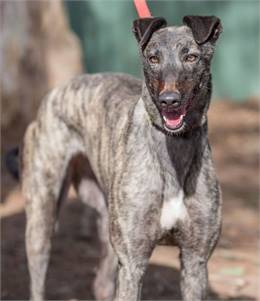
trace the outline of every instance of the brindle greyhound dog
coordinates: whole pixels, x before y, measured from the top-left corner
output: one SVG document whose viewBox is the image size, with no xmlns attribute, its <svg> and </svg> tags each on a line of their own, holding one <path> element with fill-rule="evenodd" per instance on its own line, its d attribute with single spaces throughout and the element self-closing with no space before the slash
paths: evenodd
<svg viewBox="0 0 260 301">
<path fill-rule="evenodd" d="M 31 296 L 33 300 L 43 300 L 45 279 L 51 246 L 51 239 L 57 214 L 58 203 L 65 197 L 70 181 L 74 184 L 81 199 L 99 211 L 99 232 L 103 246 L 103 258 L 95 283 L 95 292 L 98 299 L 127 301 L 138 300 L 140 296 L 142 280 L 151 254 L 155 246 L 161 242 L 175 244 L 180 248 L 181 272 L 181 288 L 183 299 L 188 301 L 205 299 L 207 288 L 207 262 L 219 237 L 221 221 L 221 211 L 220 190 L 213 166 L 207 131 L 207 115 L 211 94 L 211 83 L 210 66 L 215 44 L 221 30 L 220 20 L 215 17 L 185 16 L 181 27 L 167 27 L 164 18 L 148 18 L 135 20 L 133 30 L 139 44 L 144 71 L 144 82 L 124 74 L 100 74 L 79 76 L 63 87 L 53 90 L 42 102 L 36 120 L 30 124 L 25 135 L 22 156 L 22 187 L 26 202 L 27 223 L 26 232 L 26 245 L 31 281 Z"/>
</svg>

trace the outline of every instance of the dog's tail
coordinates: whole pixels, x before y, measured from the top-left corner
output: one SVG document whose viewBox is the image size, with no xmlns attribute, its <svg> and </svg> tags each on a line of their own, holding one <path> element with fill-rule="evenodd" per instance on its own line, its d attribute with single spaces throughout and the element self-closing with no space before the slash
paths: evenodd
<svg viewBox="0 0 260 301">
<path fill-rule="evenodd" d="M 7 152 L 5 156 L 5 163 L 6 167 L 9 172 L 13 177 L 15 179 L 18 181 L 20 179 L 19 162 L 19 147 L 15 147 Z"/>
</svg>

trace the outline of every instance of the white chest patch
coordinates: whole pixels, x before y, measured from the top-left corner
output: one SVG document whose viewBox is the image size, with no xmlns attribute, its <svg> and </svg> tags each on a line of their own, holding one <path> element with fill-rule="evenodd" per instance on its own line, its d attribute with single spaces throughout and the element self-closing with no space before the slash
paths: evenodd
<svg viewBox="0 0 260 301">
<path fill-rule="evenodd" d="M 184 196 L 183 192 L 184 191 L 180 190 L 177 196 L 164 201 L 162 208 L 160 222 L 161 226 L 163 230 L 168 230 L 172 229 L 177 221 L 177 220 L 181 220 L 184 219 L 187 214 L 187 211 L 183 200 Z"/>
</svg>

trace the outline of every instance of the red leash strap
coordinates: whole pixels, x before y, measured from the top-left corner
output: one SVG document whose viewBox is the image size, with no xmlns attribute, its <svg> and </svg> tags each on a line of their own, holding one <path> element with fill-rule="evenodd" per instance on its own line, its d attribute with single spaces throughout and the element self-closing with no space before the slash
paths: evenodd
<svg viewBox="0 0 260 301">
<path fill-rule="evenodd" d="M 152 16 L 150 11 L 147 5 L 146 0 L 134 0 L 134 2 L 139 18 L 151 18 Z"/>
</svg>

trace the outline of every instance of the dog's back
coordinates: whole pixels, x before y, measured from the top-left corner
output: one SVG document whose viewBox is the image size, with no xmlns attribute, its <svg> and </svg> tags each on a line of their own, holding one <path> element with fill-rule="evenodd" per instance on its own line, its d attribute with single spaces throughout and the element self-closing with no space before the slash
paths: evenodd
<svg viewBox="0 0 260 301">
<path fill-rule="evenodd" d="M 40 107 L 37 119 L 48 118 L 48 110 L 52 111 L 56 115 L 76 128 L 82 127 L 84 122 L 90 119 L 93 121 L 92 128 L 94 128 L 96 124 L 94 120 L 99 118 L 104 121 L 108 122 L 107 126 L 111 121 L 110 114 L 118 114 L 118 120 L 128 112 L 141 95 L 141 81 L 127 74 L 103 73 L 91 75 L 87 74 L 79 76 L 73 79 L 65 85 L 55 89 L 48 94 L 43 101 Z M 116 122 L 117 119 L 113 117 L 113 122 Z"/>
</svg>

